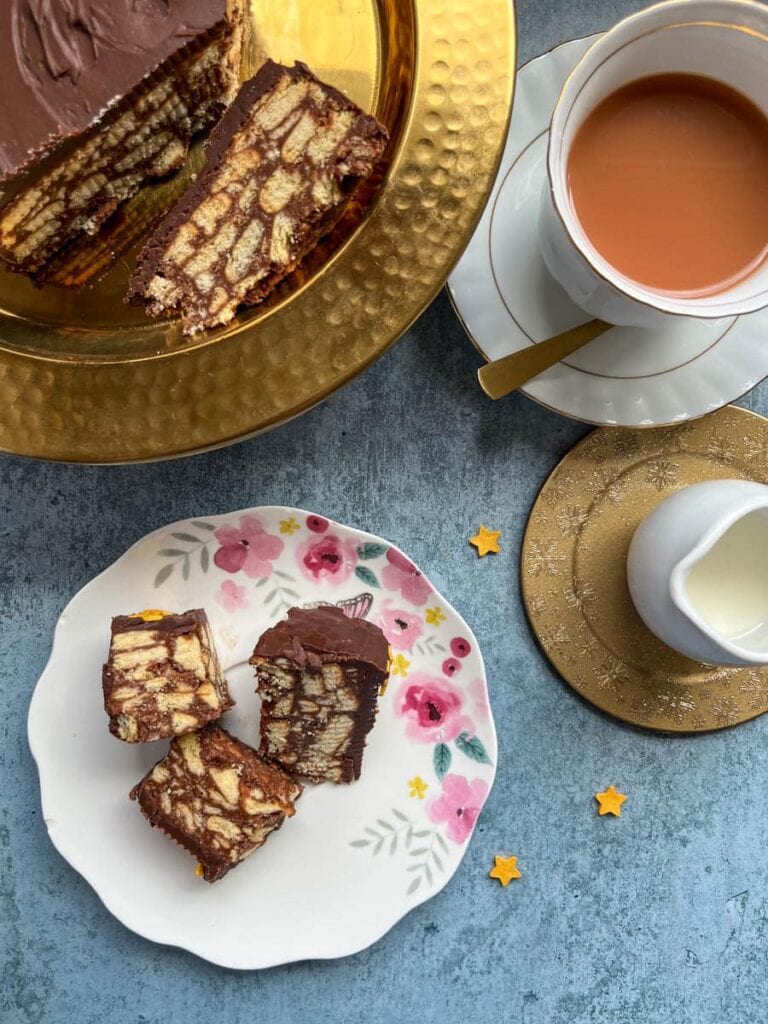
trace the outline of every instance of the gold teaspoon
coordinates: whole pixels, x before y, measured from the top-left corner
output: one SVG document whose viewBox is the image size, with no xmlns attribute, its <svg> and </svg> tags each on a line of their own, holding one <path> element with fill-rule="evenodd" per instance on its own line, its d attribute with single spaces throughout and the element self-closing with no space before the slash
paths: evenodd
<svg viewBox="0 0 768 1024">
<path fill-rule="evenodd" d="M 517 351 L 501 359 L 482 366 L 478 371 L 478 380 L 483 391 L 492 399 L 498 399 L 519 388 L 546 370 L 610 329 L 613 325 L 597 320 L 592 320 L 546 340 Z"/>
</svg>

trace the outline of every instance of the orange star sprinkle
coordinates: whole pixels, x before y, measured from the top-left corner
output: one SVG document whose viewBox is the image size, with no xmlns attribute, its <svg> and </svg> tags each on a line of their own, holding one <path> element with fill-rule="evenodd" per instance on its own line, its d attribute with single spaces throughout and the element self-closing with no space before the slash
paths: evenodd
<svg viewBox="0 0 768 1024">
<path fill-rule="evenodd" d="M 617 791 L 612 784 L 605 791 L 596 793 L 595 798 L 599 804 L 599 808 L 598 812 L 600 816 L 609 814 L 619 817 L 621 814 L 621 805 L 627 800 L 627 796 Z"/>
<path fill-rule="evenodd" d="M 476 548 L 479 557 L 483 557 L 489 553 L 500 553 L 499 539 L 501 535 L 501 531 L 493 531 L 489 529 L 484 525 L 480 525 L 478 532 L 474 537 L 470 538 L 469 543 Z"/>
<path fill-rule="evenodd" d="M 146 622 L 160 620 L 170 615 L 170 612 L 160 609 L 146 609 L 137 613 L 136 612 L 136 617 L 142 618 Z"/>
<path fill-rule="evenodd" d="M 523 877 L 517 866 L 517 857 L 514 856 L 506 857 L 496 854 L 494 866 L 489 873 L 489 877 L 498 879 L 502 886 L 506 887 L 511 880 Z"/>
</svg>

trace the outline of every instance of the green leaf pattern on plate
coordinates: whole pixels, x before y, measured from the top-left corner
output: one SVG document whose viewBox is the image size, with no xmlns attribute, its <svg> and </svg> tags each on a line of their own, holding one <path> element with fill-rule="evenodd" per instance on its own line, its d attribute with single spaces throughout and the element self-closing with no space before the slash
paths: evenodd
<svg viewBox="0 0 768 1024">
<path fill-rule="evenodd" d="M 367 585 L 376 588 L 380 588 L 380 584 L 376 575 L 373 571 L 366 566 L 357 566 L 355 569 L 355 575 Z"/>
<path fill-rule="evenodd" d="M 191 573 L 193 556 L 198 558 L 202 572 L 207 573 L 210 566 L 210 553 L 207 547 L 214 542 L 215 538 L 209 535 L 215 530 L 214 525 L 200 521 L 190 521 L 190 526 L 197 528 L 202 531 L 202 535 L 198 536 L 186 531 L 171 532 L 170 537 L 189 546 L 184 548 L 178 547 L 165 547 L 158 550 L 158 555 L 163 558 L 170 559 L 156 574 L 154 585 L 156 589 L 162 586 L 174 573 L 177 567 L 181 566 L 181 574 L 184 581 L 189 581 Z"/>
</svg>

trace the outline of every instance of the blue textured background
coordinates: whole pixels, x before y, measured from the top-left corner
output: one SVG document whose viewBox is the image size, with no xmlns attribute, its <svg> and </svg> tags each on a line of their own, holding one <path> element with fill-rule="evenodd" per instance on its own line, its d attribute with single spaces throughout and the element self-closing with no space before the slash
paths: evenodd
<svg viewBox="0 0 768 1024">
<path fill-rule="evenodd" d="M 519 546 L 527 512 L 545 476 L 585 429 L 515 396 L 494 405 L 483 398 L 473 379 L 478 360 L 442 296 L 387 357 L 322 407 L 269 435 L 220 452 L 174 463 L 123 468 L 76 468 L 0 458 L 0 677 L 4 702 L 0 722 L 0 1010 L 1 1024 L 123 1024 L 251 1022 L 334 1024 L 471 1021 L 518 1024 L 706 1024 L 765 1022 L 768 955 L 768 719 L 695 739 L 669 739 L 632 730 L 593 711 L 560 682 L 537 651 L 524 620 L 517 581 Z M 303 964 L 245 975 L 214 968 L 180 951 L 158 947 L 131 934 L 106 912 L 90 888 L 53 850 L 40 817 L 36 771 L 26 744 L 25 721 L 29 697 L 47 658 L 54 623 L 67 600 L 136 539 L 171 520 L 263 503 L 300 505 L 390 538 L 420 562 L 469 621 L 484 648 L 500 742 L 498 779 L 467 855 L 449 888 L 402 921 L 377 946 L 345 961 Z M 522 61 L 562 40 L 604 27 L 641 3 L 619 0 L 522 0 L 518 9 Z M 503 531 L 503 555 L 478 561 L 465 541 L 481 521 Z M 503 890 L 485 876 L 499 849 L 516 852 L 525 877 Z M 613 782 L 630 796 L 621 820 L 597 818 L 591 794 Z M 766 385 L 745 404 L 768 413 Z"/>
</svg>

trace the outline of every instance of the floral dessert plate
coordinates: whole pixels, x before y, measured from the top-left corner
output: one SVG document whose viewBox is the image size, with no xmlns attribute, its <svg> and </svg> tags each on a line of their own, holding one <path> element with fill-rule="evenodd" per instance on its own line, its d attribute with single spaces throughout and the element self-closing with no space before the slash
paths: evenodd
<svg viewBox="0 0 768 1024">
<path fill-rule="evenodd" d="M 450 298 L 471 340 L 486 359 L 492 361 L 557 334 L 588 319 L 547 272 L 539 250 L 538 219 L 541 192 L 545 183 L 549 124 L 554 105 L 570 72 L 597 36 L 567 42 L 524 66 L 519 72 L 510 131 L 498 176 L 481 221 L 448 283 Z M 655 330 L 615 327 L 526 385 L 521 391 L 547 408 L 592 424 L 643 427 L 668 425 L 703 416 L 743 396 L 768 374 L 768 309 L 747 316 L 710 320 L 681 317 L 673 327 Z"/>
<path fill-rule="evenodd" d="M 239 969 L 263 968 L 296 960 L 345 956 L 374 943 L 407 912 L 442 889 L 458 867 L 494 778 L 497 748 L 481 654 L 471 630 L 406 555 L 384 540 L 297 509 L 268 507 L 176 523 L 145 537 L 73 598 L 59 619 L 50 660 L 36 687 L 29 714 L 29 742 L 39 770 L 44 820 L 55 847 L 94 888 L 108 909 L 128 927 L 150 940 L 181 947 L 216 964 Z M 205 607 L 236 707 L 223 717 L 223 725 L 244 742 L 258 745 L 259 704 L 248 659 L 259 635 L 292 607 L 332 603 L 380 625 L 392 646 L 391 677 L 366 749 L 361 780 L 348 786 L 308 785 L 292 818 L 243 864 L 212 886 L 195 876 L 195 859 L 146 823 L 128 791 L 167 750 L 167 743 L 126 745 L 109 735 L 99 676 L 107 652 L 111 616 L 151 608 L 171 610 Z"/>
</svg>

